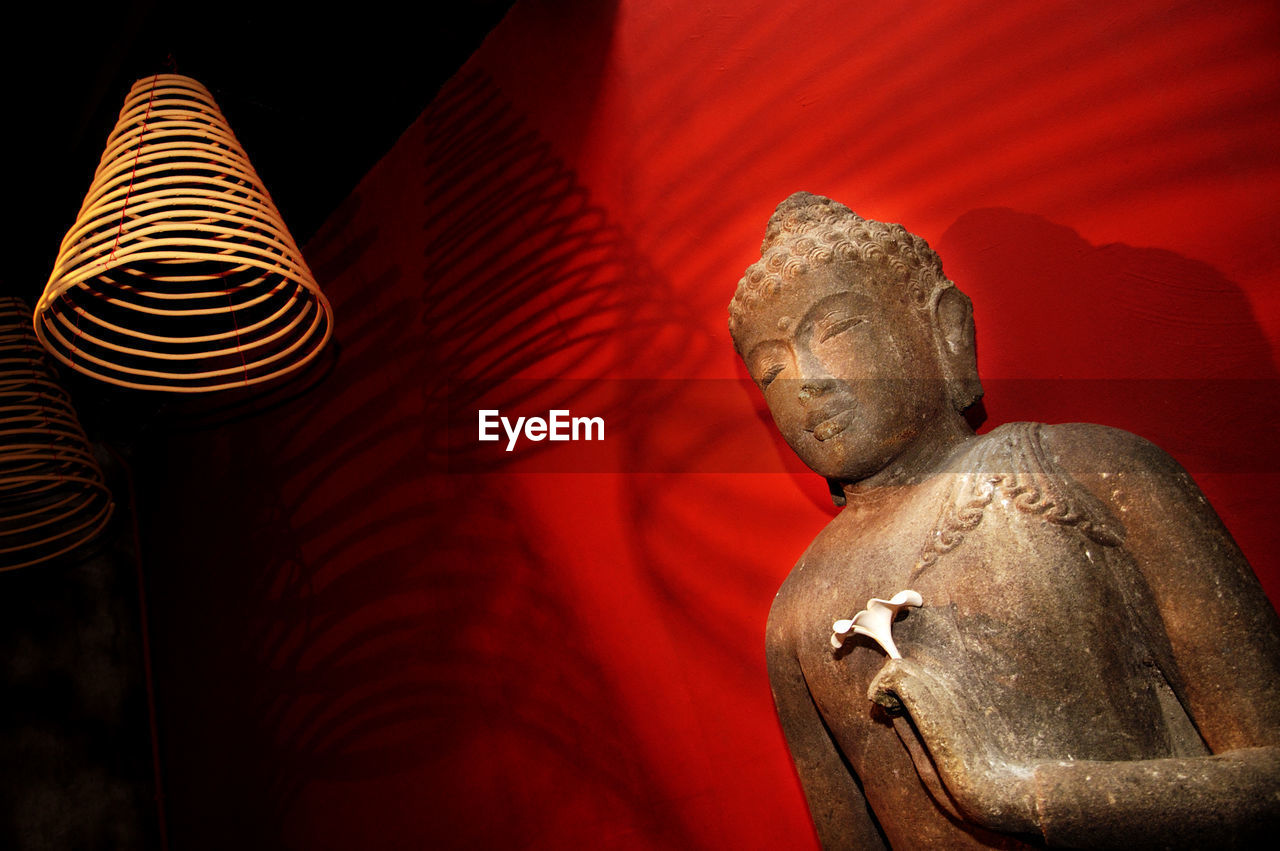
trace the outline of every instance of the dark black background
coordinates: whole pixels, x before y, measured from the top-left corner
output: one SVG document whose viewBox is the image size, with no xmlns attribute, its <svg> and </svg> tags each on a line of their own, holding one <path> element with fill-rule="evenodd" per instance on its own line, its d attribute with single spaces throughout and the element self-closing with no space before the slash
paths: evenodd
<svg viewBox="0 0 1280 851">
<path fill-rule="evenodd" d="M 4 263 L 0 265 L 0 295 L 18 295 L 33 305 L 42 291 L 64 233 L 73 222 L 123 101 L 134 80 L 173 68 L 210 88 L 299 244 L 303 244 L 416 117 L 512 5 L 512 0 L 461 0 L 426 4 L 350 3 L 333 6 L 242 1 L 165 3 L 150 0 L 93 4 L 32 3 L 7 21 L 6 46 L 0 53 L 6 118 L 0 138 L 4 179 Z"/>
</svg>

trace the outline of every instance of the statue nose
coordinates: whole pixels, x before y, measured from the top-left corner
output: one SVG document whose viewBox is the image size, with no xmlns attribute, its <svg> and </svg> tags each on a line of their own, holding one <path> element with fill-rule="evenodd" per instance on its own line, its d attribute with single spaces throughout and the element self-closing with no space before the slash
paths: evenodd
<svg viewBox="0 0 1280 851">
<path fill-rule="evenodd" d="M 827 389 L 827 382 L 815 381 L 810 380 L 802 383 L 798 394 L 799 398 L 803 403 L 819 397 L 825 393 Z"/>
<path fill-rule="evenodd" d="M 796 353 L 796 369 L 798 373 L 799 387 L 797 394 L 800 403 L 807 403 L 824 395 L 831 390 L 835 382 L 830 367 L 806 347 L 800 347 Z"/>
</svg>

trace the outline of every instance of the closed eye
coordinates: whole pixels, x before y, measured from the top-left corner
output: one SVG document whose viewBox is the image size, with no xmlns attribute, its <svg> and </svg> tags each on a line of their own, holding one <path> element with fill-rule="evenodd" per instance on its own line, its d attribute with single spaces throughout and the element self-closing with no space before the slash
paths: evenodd
<svg viewBox="0 0 1280 851">
<path fill-rule="evenodd" d="M 858 316 L 853 316 L 825 322 L 819 327 L 819 331 L 818 338 L 819 342 L 824 342 L 829 339 L 854 327 L 861 324 L 865 321 L 864 317 Z"/>
<path fill-rule="evenodd" d="M 762 390 L 768 387 L 778 375 L 782 372 L 785 367 L 783 364 L 776 364 L 768 368 L 761 376 L 759 380 L 760 386 Z"/>
</svg>

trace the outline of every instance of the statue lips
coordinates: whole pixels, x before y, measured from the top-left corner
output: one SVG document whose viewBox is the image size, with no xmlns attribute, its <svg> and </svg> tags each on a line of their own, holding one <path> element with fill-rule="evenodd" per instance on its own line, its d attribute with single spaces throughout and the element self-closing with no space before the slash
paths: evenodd
<svg viewBox="0 0 1280 851">
<path fill-rule="evenodd" d="M 816 440 L 825 441 L 843 432 L 851 422 L 853 414 L 852 409 L 844 409 L 832 411 L 828 409 L 820 412 L 815 412 L 807 417 L 804 424 L 805 430 L 811 432 Z"/>
</svg>

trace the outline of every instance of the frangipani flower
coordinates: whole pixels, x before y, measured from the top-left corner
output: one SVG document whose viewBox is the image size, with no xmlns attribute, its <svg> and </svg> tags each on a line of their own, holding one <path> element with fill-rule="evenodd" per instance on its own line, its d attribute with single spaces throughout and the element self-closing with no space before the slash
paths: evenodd
<svg viewBox="0 0 1280 851">
<path fill-rule="evenodd" d="M 908 606 L 919 607 L 923 604 L 922 596 L 914 590 L 902 590 L 888 600 L 877 598 L 870 599 L 865 609 L 857 613 L 850 619 L 842 619 L 834 622 L 831 643 L 834 648 L 840 649 L 850 632 L 865 635 L 873 639 L 883 648 L 890 658 L 897 659 L 902 658 L 893 641 L 891 631 L 892 622 L 901 609 Z"/>
</svg>

